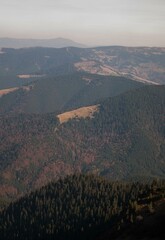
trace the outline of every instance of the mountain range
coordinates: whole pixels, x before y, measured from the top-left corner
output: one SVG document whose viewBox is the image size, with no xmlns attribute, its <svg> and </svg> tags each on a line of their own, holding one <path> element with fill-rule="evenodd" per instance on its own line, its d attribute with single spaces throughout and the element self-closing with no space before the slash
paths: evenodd
<svg viewBox="0 0 165 240">
<path fill-rule="evenodd" d="M 0 234 L 3 239 L 78 239 L 100 240 L 115 239 L 150 239 L 152 234 L 157 239 L 163 239 L 164 229 L 161 224 L 164 218 L 164 212 L 165 142 L 165 48 L 129 47 L 112 46 L 108 47 L 88 48 L 65 47 L 63 48 L 33 47 L 15 49 L 11 48 L 2 48 L 0 54 L 0 218 Z M 150 228 L 156 230 L 151 232 Z"/>
<path fill-rule="evenodd" d="M 165 84 L 165 48 L 148 48 L 138 47 L 140 48 L 113 46 L 111 47 L 85 48 L 77 48 L 69 47 L 60 49 L 50 48 L 32 48 L 16 49 L 2 48 L 0 55 L 0 89 L 7 89 L 13 87 L 19 87 L 27 83 L 38 80 L 42 78 L 47 79 L 48 77 L 71 74 L 76 72 L 80 72 L 108 76 L 117 76 L 129 78 L 135 81 L 151 84 Z"/>
<path fill-rule="evenodd" d="M 85 45 L 75 42 L 69 39 L 62 38 L 46 39 L 25 39 L 7 38 L 0 38 L 0 48 L 21 48 L 38 47 L 48 47 L 55 48 L 72 47 L 85 47 Z"/>
</svg>

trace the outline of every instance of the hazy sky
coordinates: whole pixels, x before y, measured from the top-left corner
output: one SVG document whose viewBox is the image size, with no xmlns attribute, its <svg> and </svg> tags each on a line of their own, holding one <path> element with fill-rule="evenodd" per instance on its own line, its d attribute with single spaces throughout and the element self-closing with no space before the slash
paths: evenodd
<svg viewBox="0 0 165 240">
<path fill-rule="evenodd" d="M 165 46 L 165 0 L 80 0 L 0 0 L 0 37 L 33 38 L 53 38 L 60 37 L 69 38 L 78 42 L 93 45 L 132 45 Z"/>
</svg>

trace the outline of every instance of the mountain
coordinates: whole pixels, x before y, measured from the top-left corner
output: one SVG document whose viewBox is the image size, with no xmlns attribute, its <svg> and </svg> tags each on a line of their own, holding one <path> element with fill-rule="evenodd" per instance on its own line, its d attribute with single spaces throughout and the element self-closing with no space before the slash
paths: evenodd
<svg viewBox="0 0 165 240">
<path fill-rule="evenodd" d="M 64 48 L 49 48 L 39 47 L 15 49 L 11 48 L 2 48 L 0 52 L 0 211 L 0 235 L 2 239 L 91 239 L 95 240 L 118 239 L 150 239 L 152 234 L 157 239 L 163 239 L 164 230 L 163 225 L 165 204 L 164 199 L 165 158 L 165 84 L 165 63 L 165 48 L 133 48 L 117 46 L 111 47 L 87 48 L 68 47 Z M 133 180 L 142 182 L 129 183 Z M 150 185 L 152 179 L 156 179 Z M 155 232 L 149 230 L 154 228 Z M 100 177 L 105 177 L 108 181 Z"/>
<path fill-rule="evenodd" d="M 1 165 L 0 174 L 1 178 L 0 192 L 2 199 L 10 199 L 30 190 L 41 186 L 54 179 L 76 172 L 81 172 L 85 173 L 90 172 L 107 177 L 111 179 L 147 179 L 158 177 L 163 178 L 165 174 L 164 170 L 165 166 L 164 156 L 165 152 L 165 127 L 164 123 L 165 109 L 165 86 L 147 86 L 129 91 L 115 97 L 107 99 L 92 107 L 84 108 L 61 115 L 56 113 L 38 115 L 34 114 L 4 114 L 0 116 L 0 126 L 1 146 L 0 153 Z"/>
<path fill-rule="evenodd" d="M 62 38 L 48 39 L 25 39 L 7 38 L 0 38 L 0 48 L 21 48 L 38 47 L 45 47 L 56 48 L 73 47 L 77 47 L 82 48 L 80 47 L 85 47 L 85 45 L 75 42 L 69 39 Z"/>
<path fill-rule="evenodd" d="M 79 48 L 69 47 L 60 49 L 50 48 L 24 48 L 20 49 L 2 48 L 0 55 L 0 89 L 15 87 L 19 87 L 30 82 L 43 78 L 55 77 L 61 75 L 74 74 L 72 73 L 79 72 L 108 76 L 118 76 L 132 79 L 136 81 L 151 84 L 165 84 L 165 48 L 126 47 L 114 46 L 109 47 L 87 48 Z"/>
<path fill-rule="evenodd" d="M 84 106 L 96 104 L 100 102 L 100 101 L 109 97 L 115 96 L 126 91 L 144 86 L 145 84 L 131 80 L 124 77 L 110 76 L 100 76 L 91 74 L 79 73 L 63 75 L 56 77 L 51 77 L 43 78 L 23 87 L 11 88 L 7 90 L 7 95 L 4 89 L 0 91 L 1 96 L 0 103 L 0 114 L 12 112 L 33 113 L 63 112 Z"/>
<path fill-rule="evenodd" d="M 163 198 L 165 187 L 165 181 L 153 181 L 152 184 L 138 183 L 130 183 L 112 182 L 96 176 L 88 175 L 73 175 L 52 183 L 32 193 L 21 198 L 17 201 L 12 203 L 5 209 L 0 212 L 0 232 L 2 240 L 27 239 L 51 239 L 64 240 L 85 239 L 89 240 L 104 239 L 120 239 L 129 239 L 130 235 L 134 239 L 152 239 L 149 237 L 156 237 L 153 239 L 163 239 L 164 232 L 163 222 L 165 211 L 165 202 Z M 136 235 L 137 228 L 139 230 Z M 154 230 L 150 228 L 152 226 Z"/>
</svg>

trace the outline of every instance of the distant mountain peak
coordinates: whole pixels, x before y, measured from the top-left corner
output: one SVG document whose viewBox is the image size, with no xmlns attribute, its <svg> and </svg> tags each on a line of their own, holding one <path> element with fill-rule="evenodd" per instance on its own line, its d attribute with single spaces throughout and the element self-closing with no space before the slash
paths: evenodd
<svg viewBox="0 0 165 240">
<path fill-rule="evenodd" d="M 56 48 L 71 47 L 75 47 L 82 48 L 86 47 L 85 45 L 78 43 L 70 39 L 63 38 L 61 37 L 49 39 L 23 39 L 11 38 L 5 37 L 7 38 L 0 38 L 0 48 L 18 48 L 35 47 L 51 47 Z"/>
</svg>

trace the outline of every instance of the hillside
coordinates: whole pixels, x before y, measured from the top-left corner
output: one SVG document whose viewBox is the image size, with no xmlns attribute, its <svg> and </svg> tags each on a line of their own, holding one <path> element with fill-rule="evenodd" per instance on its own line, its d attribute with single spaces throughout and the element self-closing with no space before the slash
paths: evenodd
<svg viewBox="0 0 165 240">
<path fill-rule="evenodd" d="M 147 212 L 147 208 L 145 207 L 138 211 L 137 221 L 132 224 L 126 224 L 125 227 L 121 228 L 121 230 L 114 232 L 110 230 L 100 234 L 100 236 L 96 237 L 96 240 L 107 240 L 111 239 L 116 240 L 129 240 L 133 239 L 138 240 L 163 240 L 165 236 L 164 224 L 163 224 L 165 220 L 165 200 L 163 199 L 159 201 L 154 202 L 153 206 L 155 207 L 151 208 L 151 212 Z"/>
<path fill-rule="evenodd" d="M 12 92 L 12 89 L 2 90 L 5 91 L 11 91 L 11 93 L 3 96 L 0 99 L 0 114 L 12 112 L 37 113 L 62 112 L 73 109 L 89 105 L 97 104 L 100 101 L 109 97 L 115 96 L 126 91 L 143 86 L 144 84 L 123 77 L 107 76 L 102 76 L 87 74 L 76 73 L 55 77 L 44 78 L 25 86 L 21 87 L 16 91 Z"/>
<path fill-rule="evenodd" d="M 94 113 L 98 111 L 99 105 L 95 105 L 91 106 L 85 107 L 80 108 L 70 111 L 57 115 L 57 117 L 59 120 L 60 124 L 67 122 L 72 119 L 87 118 L 92 118 L 94 114 Z"/>
<path fill-rule="evenodd" d="M 164 203 L 165 181 L 155 181 L 151 184 L 111 182 L 95 176 L 74 175 L 52 183 L 32 193 L 21 198 L 17 201 L 10 204 L 7 208 L 0 212 L 0 234 L 2 240 L 23 239 L 58 239 L 62 240 L 77 239 L 77 238 L 90 240 L 99 239 L 109 239 L 108 235 L 104 235 L 104 232 L 108 232 L 111 239 L 115 239 L 115 235 L 119 236 L 123 236 L 123 230 L 129 229 L 129 232 L 124 237 L 128 237 L 131 230 L 139 225 L 139 229 L 143 229 L 143 237 L 147 236 L 145 229 L 147 229 L 146 222 L 150 216 L 150 223 L 159 223 L 159 221 L 153 221 L 153 215 L 162 216 L 165 214 L 165 207 L 161 213 L 157 211 L 157 207 Z M 155 239 L 162 239 L 165 232 L 162 224 L 160 225 L 155 225 L 154 228 L 160 231 L 154 232 Z M 117 239 L 126 239 L 120 237 Z"/>
<path fill-rule="evenodd" d="M 159 87 L 148 87 L 132 91 L 110 99 L 101 104 L 93 119 L 82 119 L 71 121 L 61 126 L 57 129 L 57 133 L 60 137 L 65 136 L 65 141 L 72 143 L 72 154 L 75 158 L 75 162 L 80 159 L 85 162 L 84 166 L 84 170 L 111 177 L 112 178 L 122 178 L 150 176 L 164 176 L 165 163 L 164 158 L 165 137 L 164 133 L 165 127 L 164 121 L 165 115 L 165 91 L 165 86 Z"/>
<path fill-rule="evenodd" d="M 61 124 L 55 114 L 45 115 L 32 115 L 20 114 L 2 115 L 0 118 L 0 125 L 1 147 L 0 151 L 1 167 L 0 173 L 1 179 L 0 192 L 2 199 L 11 199 L 25 192 L 41 186 L 54 179 L 76 172 L 90 172 L 113 179 L 141 179 L 159 177 L 164 179 L 165 159 L 164 160 L 165 151 L 165 86 L 146 86 L 146 87 L 134 90 L 104 101 L 100 103 L 97 110 L 92 117 L 82 118 L 79 116 Z"/>
<path fill-rule="evenodd" d="M 165 64 L 165 48 L 163 48 L 135 47 L 110 46 L 112 47 L 104 47 L 94 48 L 90 50 L 92 51 L 87 53 L 89 54 L 86 57 L 86 52 L 83 51 L 81 61 L 75 63 L 75 66 L 78 71 L 84 71 L 97 74 L 104 75 L 119 75 L 129 77 L 138 81 L 143 82 L 157 84 L 164 84 L 165 82 L 164 74 Z"/>
<path fill-rule="evenodd" d="M 80 59 L 68 53 L 67 48 L 58 49 L 54 48 L 42 48 L 36 47 L 38 48 L 31 48 L 13 49 L 7 48 L 2 49 L 0 56 L 0 88 L 18 87 L 22 85 L 44 77 L 52 76 L 73 72 L 73 64 L 76 60 Z"/>
<path fill-rule="evenodd" d="M 69 74 L 75 72 L 83 72 L 101 75 L 116 76 L 120 76 L 133 79 L 141 82 L 153 84 L 165 84 L 165 48 L 128 47 L 114 46 L 108 46 L 110 47 L 86 48 L 80 48 L 68 47 L 59 49 L 53 48 L 40 48 L 42 47 L 17 49 L 3 48 L 0 52 L 0 89 L 23 86 L 22 85 L 41 78 L 55 77 L 59 75 Z"/>
</svg>

